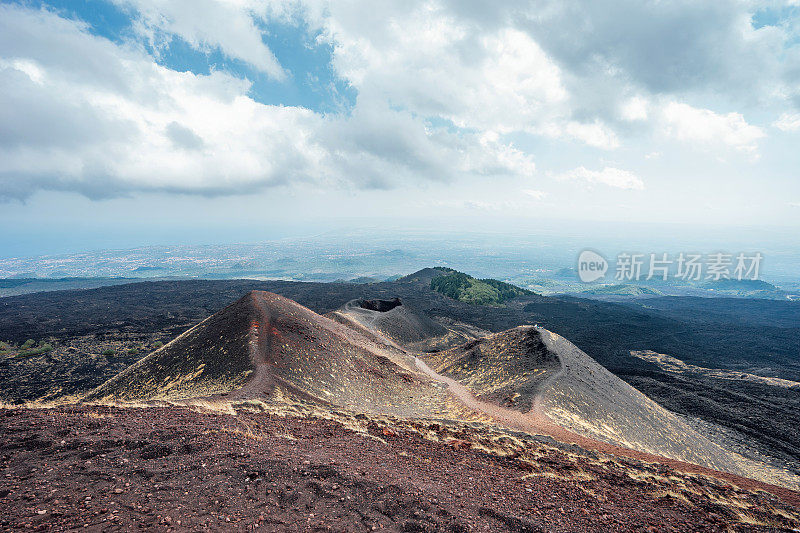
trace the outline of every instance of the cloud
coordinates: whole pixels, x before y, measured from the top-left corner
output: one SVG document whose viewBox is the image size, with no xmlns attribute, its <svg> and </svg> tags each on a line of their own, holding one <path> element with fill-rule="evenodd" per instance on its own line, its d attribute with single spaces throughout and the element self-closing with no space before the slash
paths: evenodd
<svg viewBox="0 0 800 533">
<path fill-rule="evenodd" d="M 665 2 L 643 2 L 636 0 L 601 2 L 590 0 L 552 0 L 531 5 L 512 7 L 521 25 L 563 69 L 576 74 L 575 84 L 594 79 L 604 85 L 615 79 L 653 94 L 683 93 L 710 90 L 721 94 L 751 97 L 756 92 L 771 92 L 778 81 L 788 86 L 784 66 L 779 62 L 792 38 L 779 26 L 752 27 L 752 12 L 759 7 L 757 3 L 728 0 L 700 3 L 689 0 Z M 598 91 L 598 82 L 587 88 Z"/>
<path fill-rule="evenodd" d="M 610 167 L 606 167 L 599 171 L 593 171 L 582 166 L 556 177 L 560 179 L 582 181 L 591 184 L 602 184 L 611 187 L 623 189 L 642 190 L 645 188 L 644 183 L 639 177 L 630 172 L 616 168 Z"/>
<path fill-rule="evenodd" d="M 40 189 L 74 190 L 95 198 L 155 190 L 197 194 L 233 194 L 302 182 L 321 187 L 389 188 L 427 182 L 505 176 L 529 179 L 536 171 L 533 150 L 557 150 L 562 161 L 599 149 L 631 154 L 665 153 L 663 132 L 692 146 L 732 149 L 755 155 L 766 130 L 745 120 L 766 108 L 780 117 L 773 125 L 788 132 L 800 130 L 797 111 L 789 108 L 800 78 L 800 55 L 784 22 L 755 29 L 751 20 L 756 4 L 727 0 L 705 5 L 685 0 L 670 2 L 509 1 L 493 5 L 445 0 L 396 3 L 229 0 L 111 0 L 133 16 L 133 33 L 113 42 L 92 34 L 92 27 L 49 11 L 0 3 L 0 183 L 5 197 L 23 198 Z M 322 114 L 300 106 L 267 105 L 258 101 L 249 81 L 231 73 L 224 61 L 207 75 L 169 70 L 150 54 L 167 53 L 170 40 L 179 39 L 200 51 L 216 51 L 288 85 L 295 81 L 265 42 L 264 35 L 276 21 L 331 47 L 331 70 L 358 94 L 347 112 Z M 629 189 L 644 188 L 641 178 L 613 167 L 594 172 L 580 166 L 571 179 Z"/>
<path fill-rule="evenodd" d="M 269 18 L 270 2 L 259 5 L 253 2 L 231 2 L 212 0 L 112 0 L 118 5 L 132 10 L 135 14 L 134 30 L 157 48 L 166 44 L 176 35 L 198 50 L 218 49 L 228 57 L 240 60 L 278 80 L 286 79 L 286 74 L 273 53 L 263 41 L 261 31 L 256 24 Z"/>
<path fill-rule="evenodd" d="M 783 131 L 788 132 L 792 132 L 800 130 L 800 113 L 783 113 L 778 120 L 773 123 L 773 126 Z"/>
<path fill-rule="evenodd" d="M 629 122 L 646 120 L 648 117 L 648 104 L 647 100 L 639 96 L 637 96 L 629 99 L 621 104 L 620 109 L 620 114 L 622 119 Z"/>
<path fill-rule="evenodd" d="M 370 2 L 330 3 L 324 17 L 319 21 L 325 36 L 333 45 L 333 66 L 359 93 L 359 99 L 389 101 L 423 115 L 443 117 L 459 127 L 505 132 L 535 128 L 546 118 L 558 112 L 558 105 L 568 97 L 562 83 L 560 70 L 527 34 L 508 27 L 485 31 L 468 24 L 440 5 L 425 2 L 375 5 Z"/>
<path fill-rule="evenodd" d="M 733 114 L 744 101 L 767 99 L 797 86 L 788 76 L 793 67 L 800 71 L 800 54 L 796 62 L 785 49 L 793 41 L 783 28 L 774 26 L 755 29 L 751 23 L 753 5 L 732 0 L 702 5 L 686 0 L 671 2 L 601 2 L 562 0 L 541 2 L 511 1 L 486 8 L 463 2 L 408 2 L 398 6 L 362 2 L 330 3 L 316 10 L 317 24 L 334 49 L 333 67 L 358 90 L 360 98 L 386 100 L 422 115 L 444 118 L 463 128 L 526 133 L 582 143 L 602 149 L 616 149 L 626 142 L 621 133 L 640 134 L 663 125 L 654 103 L 664 99 L 700 109 L 707 96 L 731 106 Z M 742 130 L 726 139 L 749 151 L 754 141 L 734 139 L 755 132 Z"/>
<path fill-rule="evenodd" d="M 587 124 L 585 123 L 571 122 L 567 123 L 565 130 L 567 134 L 586 143 L 591 146 L 606 149 L 612 149 L 617 148 L 620 144 L 616 134 L 610 129 L 599 121 Z"/>
<path fill-rule="evenodd" d="M 202 138 L 200 137 L 189 128 L 183 126 L 178 123 L 173 121 L 166 126 L 166 135 L 172 142 L 174 147 L 177 148 L 189 150 L 199 150 L 203 148 L 205 144 Z"/>
<path fill-rule="evenodd" d="M 740 150 L 753 153 L 757 151 L 757 141 L 766 135 L 761 128 L 748 124 L 742 115 L 737 113 L 718 114 L 710 110 L 695 108 L 683 103 L 671 102 L 665 106 L 662 112 L 665 130 L 667 134 L 677 139 L 688 142 L 697 142 L 709 145 L 725 145 Z"/>
<path fill-rule="evenodd" d="M 532 157 L 503 142 L 499 136 L 430 127 L 422 117 L 380 101 L 362 103 L 349 114 L 323 115 L 304 108 L 261 104 L 248 96 L 249 83 L 219 70 L 205 75 L 174 71 L 159 65 L 143 52 L 89 34 L 85 25 L 50 12 L 5 5 L 0 6 L 0 85 L 0 189 L 5 198 L 24 198 L 40 189 L 76 191 L 94 198 L 124 195 L 139 191 L 162 191 L 205 195 L 246 194 L 263 188 L 305 182 L 327 187 L 387 188 L 428 180 L 448 181 L 463 176 L 530 175 L 535 167 Z"/>
<path fill-rule="evenodd" d="M 501 24 L 485 13 L 478 21 L 469 18 L 476 12 L 465 13 L 462 4 L 418 2 L 403 3 L 403 7 L 361 2 L 332 3 L 317 22 L 324 36 L 333 46 L 333 67 L 359 92 L 359 101 L 389 101 L 422 116 L 444 118 L 460 128 L 501 133 L 521 132 L 571 141 L 577 140 L 590 146 L 606 149 L 618 148 L 620 142 L 615 132 L 599 118 L 579 119 L 573 116 L 574 103 L 565 85 L 563 70 L 527 32 L 514 28 L 510 21 Z M 495 15 L 504 11 L 503 6 L 496 6 Z M 492 18 L 496 22 L 488 25 L 486 17 Z"/>
<path fill-rule="evenodd" d="M 535 199 L 536 200 L 540 200 L 544 199 L 547 195 L 547 193 L 543 191 L 530 189 L 526 189 L 521 192 Z"/>
</svg>

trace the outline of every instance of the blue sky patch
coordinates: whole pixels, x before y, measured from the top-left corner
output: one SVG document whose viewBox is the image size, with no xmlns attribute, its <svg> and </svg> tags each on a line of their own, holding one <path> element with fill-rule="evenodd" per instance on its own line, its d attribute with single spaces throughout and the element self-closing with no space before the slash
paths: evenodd
<svg viewBox="0 0 800 533">
<path fill-rule="evenodd" d="M 317 40 L 317 35 L 312 33 L 304 22 L 293 24 L 279 23 L 259 24 L 263 40 L 289 75 L 285 81 L 276 81 L 243 61 L 227 57 L 217 47 L 198 50 L 176 35 L 162 36 L 167 44 L 156 49 L 150 43 L 139 40 L 132 28 L 135 13 L 106 1 L 88 0 L 77 2 L 73 0 L 53 0 L 48 2 L 37 1 L 9 2 L 32 7 L 52 9 L 62 16 L 86 22 L 91 33 L 118 43 L 137 39 L 159 64 L 176 71 L 206 75 L 215 70 L 227 72 L 252 83 L 249 96 L 258 102 L 271 105 L 300 106 L 321 113 L 349 112 L 355 104 L 357 93 L 346 81 L 336 76 L 331 65 L 333 49 L 330 44 Z"/>
</svg>

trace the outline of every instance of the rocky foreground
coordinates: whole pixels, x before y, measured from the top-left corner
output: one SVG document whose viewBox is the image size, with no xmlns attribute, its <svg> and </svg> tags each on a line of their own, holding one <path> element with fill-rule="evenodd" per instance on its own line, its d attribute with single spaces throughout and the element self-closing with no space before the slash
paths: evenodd
<svg viewBox="0 0 800 533">
<path fill-rule="evenodd" d="M 596 454 L 549 441 L 478 426 L 368 418 L 361 415 L 280 416 L 275 413 L 238 409 L 238 414 L 200 411 L 181 407 L 122 408 L 84 406 L 47 409 L 0 409 L 0 530 L 67 530 L 78 528 L 100 531 L 144 529 L 169 530 L 361 531 L 661 531 L 790 530 L 800 528 L 800 513 L 790 504 L 768 493 L 746 491 L 712 478 L 680 473 L 663 466 Z"/>
</svg>

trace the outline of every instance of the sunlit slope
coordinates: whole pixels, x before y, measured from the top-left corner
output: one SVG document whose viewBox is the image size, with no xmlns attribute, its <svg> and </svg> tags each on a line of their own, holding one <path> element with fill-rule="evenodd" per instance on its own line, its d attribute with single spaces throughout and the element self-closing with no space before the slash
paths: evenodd
<svg viewBox="0 0 800 533">
<path fill-rule="evenodd" d="M 792 487 L 799 485 L 797 477 L 777 469 L 750 460 L 711 441 L 674 414 L 659 405 L 608 371 L 567 340 L 546 330 L 523 326 L 471 342 L 464 346 L 424 357 L 433 369 L 468 386 L 477 397 L 526 413 L 533 419 L 543 414 L 560 426 L 583 436 L 640 451 L 680 460 L 739 475 Z"/>
<path fill-rule="evenodd" d="M 554 376 L 561 368 L 558 357 L 547 349 L 536 329 L 528 327 L 519 327 L 514 329 L 473 340 L 453 349 L 425 355 L 425 359 L 436 372 L 452 378 L 471 389 L 479 399 L 526 412 L 531 410 L 535 397 L 542 389 L 545 381 Z"/>
<path fill-rule="evenodd" d="M 412 417 L 416 416 L 458 418 L 469 417 L 468 410 L 441 386 L 416 369 L 412 355 L 353 328 L 317 314 L 289 299 L 268 292 L 254 291 L 232 305 L 198 325 L 92 392 L 87 399 L 143 400 L 158 399 L 177 399 L 224 394 L 231 399 L 278 397 L 291 396 L 334 405 L 362 412 Z"/>
<path fill-rule="evenodd" d="M 611 373 L 566 339 L 546 330 L 542 330 L 541 337 L 548 349 L 557 354 L 562 366 L 561 371 L 547 383 L 536 400 L 536 408 L 563 427 L 596 439 L 721 470 L 753 477 L 752 463 L 714 443 L 691 427 L 687 423 Z"/>
</svg>

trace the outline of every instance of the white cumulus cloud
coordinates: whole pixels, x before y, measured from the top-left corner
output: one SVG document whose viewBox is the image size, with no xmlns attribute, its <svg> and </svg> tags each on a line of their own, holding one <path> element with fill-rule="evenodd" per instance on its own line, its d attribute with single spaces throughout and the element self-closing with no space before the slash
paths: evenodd
<svg viewBox="0 0 800 533">
<path fill-rule="evenodd" d="M 559 112 L 559 104 L 566 100 L 567 94 L 562 84 L 560 70 L 526 33 L 510 28 L 492 29 L 484 32 L 460 19 L 439 4 L 423 2 L 376 6 L 371 2 L 333 3 L 329 5 L 321 24 L 327 37 L 334 46 L 333 67 L 357 89 L 361 99 L 387 100 L 420 114 L 445 118 L 460 127 L 484 129 L 502 132 L 534 128 L 547 117 Z"/>
<path fill-rule="evenodd" d="M 117 196 L 139 191 L 169 191 L 198 194 L 246 194 L 267 187 L 307 181 L 331 187 L 388 188 L 417 181 L 456 179 L 461 176 L 531 175 L 535 167 L 531 156 L 502 141 L 499 136 L 467 132 L 459 134 L 429 126 L 422 117 L 379 101 L 360 104 L 349 114 L 326 116 L 301 107 L 260 104 L 248 95 L 250 83 L 219 70 L 206 75 L 175 71 L 159 65 L 147 54 L 90 34 L 81 22 L 65 19 L 50 11 L 0 5 L 0 141 L 0 197 L 22 199 L 40 189 L 77 191 L 91 197 Z"/>
<path fill-rule="evenodd" d="M 642 121 L 648 119 L 648 101 L 642 97 L 638 96 L 629 99 L 621 104 L 620 109 L 620 114 L 624 121 Z"/>
<path fill-rule="evenodd" d="M 117 4 L 134 11 L 136 19 L 135 30 L 157 48 L 177 35 L 196 49 L 219 49 L 228 57 L 244 61 L 256 69 L 280 80 L 285 78 L 286 74 L 271 50 L 263 41 L 261 32 L 256 23 L 265 21 L 270 11 L 270 2 L 263 3 L 217 0 L 112 0 Z"/>
<path fill-rule="evenodd" d="M 747 152 L 757 152 L 757 141 L 766 135 L 762 128 L 747 123 L 742 114 L 733 112 L 725 114 L 719 114 L 707 109 L 696 108 L 684 103 L 671 102 L 663 108 L 663 117 L 665 129 L 668 134 L 680 140 L 690 142 L 697 142 L 710 145 L 720 144 Z"/>
<path fill-rule="evenodd" d="M 773 123 L 773 126 L 783 131 L 788 132 L 792 132 L 800 130 L 800 113 L 783 113 L 778 120 Z"/>
<path fill-rule="evenodd" d="M 401 3 L 252 0 L 109 0 L 131 15 L 133 33 L 113 42 L 93 34 L 89 25 L 48 10 L 3 3 L 0 11 L 0 196 L 23 198 L 40 189 L 72 190 L 91 196 L 109 196 L 152 190 L 202 194 L 230 194 L 303 181 L 333 187 L 395 187 L 425 181 L 515 176 L 530 182 L 538 167 L 533 157 L 540 148 L 551 165 L 562 165 L 595 150 L 619 150 L 621 158 L 675 157 L 698 146 L 757 155 L 768 126 L 746 121 L 764 113 L 746 102 L 761 102 L 780 118 L 771 125 L 790 134 L 800 130 L 800 114 L 790 105 L 800 103 L 800 59 L 786 23 L 754 28 L 750 20 L 755 3 L 725 0 L 716 3 L 559 0 L 482 3 L 447 0 L 411 0 Z M 173 71 L 155 60 L 171 39 L 180 39 L 201 52 L 217 52 L 287 85 L 303 74 L 281 64 L 264 39 L 275 21 L 331 47 L 330 69 L 358 94 L 352 107 L 341 113 L 322 114 L 300 106 L 267 105 L 255 99 L 250 82 L 217 65 L 209 75 Z M 581 167 L 564 176 L 582 182 L 627 189 L 645 188 L 640 177 L 612 166 L 596 171 Z M 685 143 L 665 143 L 662 134 Z"/>
<path fill-rule="evenodd" d="M 591 170 L 582 166 L 558 176 L 559 179 L 582 181 L 589 184 L 601 184 L 611 187 L 623 189 L 642 190 L 645 188 L 644 183 L 639 177 L 628 171 L 612 167 L 605 167 L 600 171 Z"/>
</svg>

